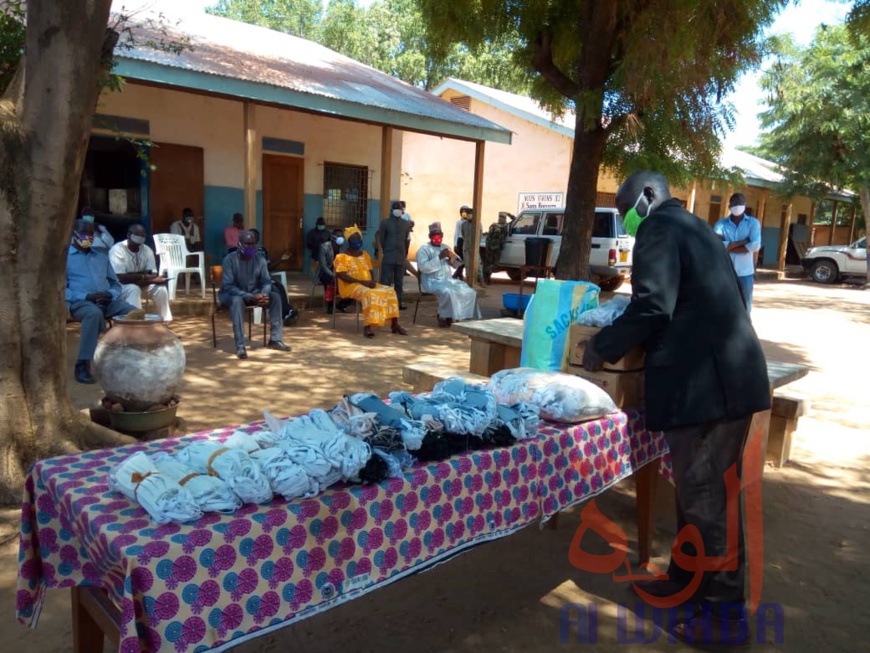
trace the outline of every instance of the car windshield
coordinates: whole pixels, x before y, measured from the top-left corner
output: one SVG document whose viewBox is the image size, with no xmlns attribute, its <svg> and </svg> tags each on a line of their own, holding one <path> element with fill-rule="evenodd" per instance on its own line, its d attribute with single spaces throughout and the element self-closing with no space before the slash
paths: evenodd
<svg viewBox="0 0 870 653">
<path fill-rule="evenodd" d="M 851 247 L 851 248 L 856 249 L 866 249 L 866 237 L 865 237 L 854 243 Z"/>
</svg>

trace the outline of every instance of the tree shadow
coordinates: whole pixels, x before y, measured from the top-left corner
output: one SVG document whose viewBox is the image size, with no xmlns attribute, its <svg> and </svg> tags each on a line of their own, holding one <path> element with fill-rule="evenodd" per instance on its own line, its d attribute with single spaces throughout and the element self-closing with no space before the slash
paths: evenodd
<svg viewBox="0 0 870 653">
<path fill-rule="evenodd" d="M 339 650 L 370 651 L 397 650 L 440 651 L 551 651 L 559 646 L 578 647 L 577 611 L 569 606 L 597 606 L 596 651 L 623 650 L 684 651 L 697 650 L 669 642 L 664 633 L 654 640 L 652 623 L 644 623 L 648 643 L 635 640 L 634 619 L 624 617 L 639 601 L 626 583 L 616 583 L 609 577 L 582 572 L 569 565 L 568 552 L 582 505 L 563 513 L 558 530 L 529 528 L 501 540 L 478 547 L 424 574 L 417 575 L 285 629 L 236 648 L 239 653 L 301 649 L 314 653 Z M 870 506 L 860 497 L 837 496 L 817 487 L 802 468 L 787 472 L 766 473 L 763 487 L 765 541 L 762 603 L 779 603 L 784 613 L 784 644 L 775 645 L 773 628 L 761 633 L 763 643 L 757 643 L 758 632 L 753 624 L 753 650 L 815 653 L 819 650 L 853 650 L 870 625 L 870 615 L 863 608 L 869 556 L 862 543 L 866 537 Z M 600 510 L 627 532 L 631 546 L 634 530 L 634 503 L 629 480 L 596 499 Z M 655 563 L 666 569 L 668 544 L 675 537 L 672 512 L 659 514 Z M 604 540 L 585 539 L 583 549 L 596 554 L 611 553 Z M 862 470 L 863 488 L 869 487 L 870 475 Z M 863 469 L 870 460 L 864 459 L 857 465 Z"/>
</svg>

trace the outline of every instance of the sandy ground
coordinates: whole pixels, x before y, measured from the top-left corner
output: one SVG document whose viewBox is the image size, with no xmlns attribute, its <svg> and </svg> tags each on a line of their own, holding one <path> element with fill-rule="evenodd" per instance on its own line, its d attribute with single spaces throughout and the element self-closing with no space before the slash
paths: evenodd
<svg viewBox="0 0 870 653">
<path fill-rule="evenodd" d="M 782 470 L 767 469 L 764 480 L 765 569 L 762 601 L 781 605 L 784 616 L 784 642 L 774 646 L 774 629 L 767 629 L 767 644 L 754 644 L 753 649 L 803 652 L 868 650 L 865 636 L 870 626 L 866 586 L 870 557 L 865 546 L 870 528 L 870 442 L 864 437 L 870 409 L 866 396 L 867 343 L 870 338 L 870 293 L 841 286 L 830 288 L 794 281 L 758 284 L 753 319 L 769 357 L 810 366 L 811 374 L 788 388 L 811 399 L 811 413 L 801 420 L 792 461 Z M 580 516 L 578 507 L 563 515 L 559 530 L 529 528 L 509 538 L 477 548 L 433 569 L 274 634 L 236 648 L 240 651 L 421 651 L 684 650 L 662 636 L 648 643 L 629 643 L 618 631 L 620 603 L 633 607 L 637 599 L 622 585 L 572 568 L 566 555 Z M 426 304 L 408 339 L 383 331 L 372 341 L 357 334 L 353 316 L 340 315 L 336 331 L 319 309 L 304 312 L 299 324 L 285 335 L 294 352 L 283 354 L 255 347 L 246 362 L 233 357 L 231 330 L 225 317 L 218 323 L 218 349 L 213 349 L 208 318 L 181 318 L 173 327 L 185 344 L 188 360 L 181 413 L 191 431 L 260 419 L 262 408 L 284 416 L 335 404 L 343 393 L 369 390 L 382 394 L 400 387 L 402 365 L 427 358 L 468 368 L 468 339 L 454 332 L 434 328 L 434 308 Z M 0 531 L 0 622 L 7 650 L 52 653 L 72 650 L 68 592 L 50 590 L 38 629 L 30 631 L 15 623 L 13 610 L 17 552 L 17 515 L 7 513 Z M 598 499 L 600 509 L 623 528 L 631 539 L 634 533 L 632 489 L 628 480 Z M 560 628 L 565 605 L 598 606 L 597 643 L 579 643 L 577 627 Z M 663 565 L 673 538 L 672 494 L 661 487 L 655 561 Z M 484 303 L 486 316 L 497 316 L 501 292 L 516 290 L 503 279 L 489 287 Z M 99 400 L 100 390 L 71 382 L 71 396 L 82 409 Z M 76 327 L 70 327 L 68 366 L 71 374 L 77 336 Z M 412 310 L 402 315 L 410 326 Z M 628 619 L 630 637 L 635 621 Z"/>
</svg>

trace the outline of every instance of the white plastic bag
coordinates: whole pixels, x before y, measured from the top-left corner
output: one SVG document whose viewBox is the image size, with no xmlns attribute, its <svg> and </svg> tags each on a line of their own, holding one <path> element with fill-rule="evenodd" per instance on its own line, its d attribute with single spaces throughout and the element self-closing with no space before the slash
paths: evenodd
<svg viewBox="0 0 870 653">
<path fill-rule="evenodd" d="M 512 406 L 523 402 L 535 405 L 539 408 L 541 418 L 555 422 L 574 423 L 598 418 L 620 411 L 608 394 L 596 385 L 582 378 L 557 372 L 548 372 L 527 368 L 517 368 L 499 371 L 491 377 L 489 387 L 499 404 Z"/>
</svg>

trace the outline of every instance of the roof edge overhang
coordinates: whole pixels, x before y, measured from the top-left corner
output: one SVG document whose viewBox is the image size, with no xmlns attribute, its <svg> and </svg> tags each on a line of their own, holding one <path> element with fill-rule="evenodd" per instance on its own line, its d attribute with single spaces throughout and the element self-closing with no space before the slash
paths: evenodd
<svg viewBox="0 0 870 653">
<path fill-rule="evenodd" d="M 781 189 L 780 182 L 775 182 L 768 180 L 757 178 L 744 174 L 747 185 L 768 190 L 777 191 Z M 855 195 L 849 191 L 831 191 L 822 199 L 829 200 L 833 200 L 845 202 L 850 202 L 855 200 Z"/>
<path fill-rule="evenodd" d="M 401 130 L 476 142 L 486 141 L 511 145 L 512 132 L 503 128 L 495 129 L 461 124 L 442 119 L 417 115 L 293 90 L 255 82 L 173 67 L 153 62 L 120 56 L 113 72 L 127 79 L 183 91 L 190 91 L 283 107 L 335 118 L 397 128 Z"/>
<path fill-rule="evenodd" d="M 430 93 L 440 96 L 447 89 L 463 93 L 477 100 L 485 103 L 514 116 L 572 139 L 574 138 L 574 130 L 554 122 L 507 104 L 464 84 L 460 81 L 449 77 Z"/>
</svg>

